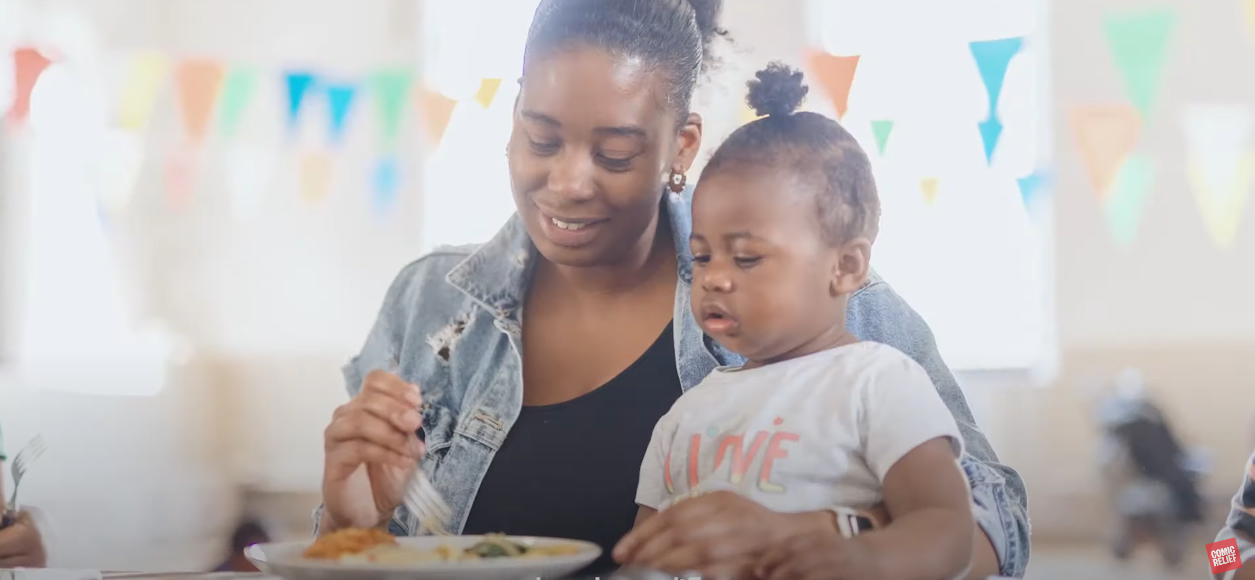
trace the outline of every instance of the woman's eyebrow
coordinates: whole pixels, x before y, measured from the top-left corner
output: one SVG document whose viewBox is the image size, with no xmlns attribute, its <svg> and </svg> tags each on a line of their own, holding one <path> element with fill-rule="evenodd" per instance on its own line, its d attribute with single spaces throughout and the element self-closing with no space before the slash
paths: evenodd
<svg viewBox="0 0 1255 580">
<path fill-rule="evenodd" d="M 633 125 L 610 127 L 601 127 L 594 130 L 595 133 L 612 135 L 613 136 L 619 136 L 641 138 L 647 138 L 647 133 L 643 128 Z"/>
<path fill-rule="evenodd" d="M 524 118 L 555 127 L 560 127 L 561 123 L 551 116 L 536 112 L 527 110 L 523 110 L 519 112 Z"/>
</svg>

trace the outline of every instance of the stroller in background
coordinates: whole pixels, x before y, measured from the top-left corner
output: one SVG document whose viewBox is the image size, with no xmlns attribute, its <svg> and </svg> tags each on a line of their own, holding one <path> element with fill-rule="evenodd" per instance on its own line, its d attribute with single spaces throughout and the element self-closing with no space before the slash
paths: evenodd
<svg viewBox="0 0 1255 580">
<path fill-rule="evenodd" d="M 1165 562 L 1172 570 L 1179 567 L 1190 545 L 1191 534 L 1204 519 L 1206 507 L 1197 483 L 1208 470 L 1206 454 L 1200 450 L 1189 452 L 1182 448 L 1161 410 L 1146 396 L 1142 379 L 1138 371 L 1126 370 L 1117 377 L 1115 390 L 1102 401 L 1099 412 L 1103 435 L 1101 450 L 1102 473 L 1111 505 L 1115 511 L 1115 523 L 1110 549 L 1119 560 L 1128 559 L 1141 543 L 1157 543 Z"/>
</svg>

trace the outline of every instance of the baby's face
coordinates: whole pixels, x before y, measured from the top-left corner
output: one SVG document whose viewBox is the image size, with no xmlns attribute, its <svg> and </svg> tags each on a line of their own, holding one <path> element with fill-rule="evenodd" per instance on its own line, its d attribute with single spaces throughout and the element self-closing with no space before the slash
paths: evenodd
<svg viewBox="0 0 1255 580">
<path fill-rule="evenodd" d="M 726 169 L 701 178 L 693 197 L 693 233 L 689 243 L 694 257 L 692 300 L 693 314 L 706 333 L 732 351 L 754 361 L 767 362 L 784 357 L 843 322 L 844 302 L 833 295 L 832 281 L 841 255 L 822 239 L 814 198 L 803 184 L 777 171 L 756 167 L 743 170 Z"/>
</svg>

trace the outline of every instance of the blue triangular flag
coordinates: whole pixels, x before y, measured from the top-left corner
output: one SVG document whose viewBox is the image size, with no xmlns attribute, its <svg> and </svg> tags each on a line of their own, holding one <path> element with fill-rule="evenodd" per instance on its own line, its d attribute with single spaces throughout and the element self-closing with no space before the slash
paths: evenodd
<svg viewBox="0 0 1255 580">
<path fill-rule="evenodd" d="M 991 163 L 993 152 L 1003 129 L 1003 125 L 999 121 L 996 116 L 992 116 L 979 124 L 979 128 L 984 146 L 987 163 Z"/>
<path fill-rule="evenodd" d="M 389 212 L 395 204 L 400 186 L 400 164 L 395 157 L 387 156 L 379 160 L 374 173 L 373 204 L 376 211 L 381 215 Z"/>
<path fill-rule="evenodd" d="M 1043 191 L 1047 183 L 1047 176 L 1043 173 L 1039 171 L 1017 179 L 1017 183 L 1019 187 L 1024 206 L 1031 209 L 1036 202 L 1038 198 L 1039 193 Z"/>
<path fill-rule="evenodd" d="M 297 71 L 286 73 L 286 79 L 288 102 L 288 130 L 294 129 L 299 118 L 299 114 L 307 94 L 316 83 L 316 77 L 310 72 Z"/>
<path fill-rule="evenodd" d="M 357 88 L 348 84 L 334 84 L 326 87 L 331 126 L 331 139 L 333 143 L 340 143 L 343 138 L 346 122 L 357 92 Z"/>
<path fill-rule="evenodd" d="M 987 91 L 989 103 L 989 117 L 996 116 L 997 106 L 1003 86 L 1010 59 L 1022 49 L 1023 43 L 1022 37 L 995 40 L 970 42 L 970 48 Z"/>
</svg>

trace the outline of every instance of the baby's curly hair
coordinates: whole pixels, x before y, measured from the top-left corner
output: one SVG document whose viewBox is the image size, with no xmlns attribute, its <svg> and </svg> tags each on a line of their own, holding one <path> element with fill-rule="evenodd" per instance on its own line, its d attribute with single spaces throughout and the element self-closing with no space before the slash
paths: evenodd
<svg viewBox="0 0 1255 580">
<path fill-rule="evenodd" d="M 816 187 L 816 202 L 822 231 L 828 243 L 840 244 L 862 235 L 874 240 L 879 227 L 880 204 L 870 162 L 867 155 L 855 138 L 836 121 L 817 113 L 796 111 L 810 91 L 801 72 L 778 61 L 756 73 L 756 79 L 748 82 L 747 103 L 761 118 L 736 129 L 717 149 L 702 172 L 703 176 L 722 170 L 749 166 L 764 167 L 791 171 L 805 182 L 813 181 Z"/>
</svg>

